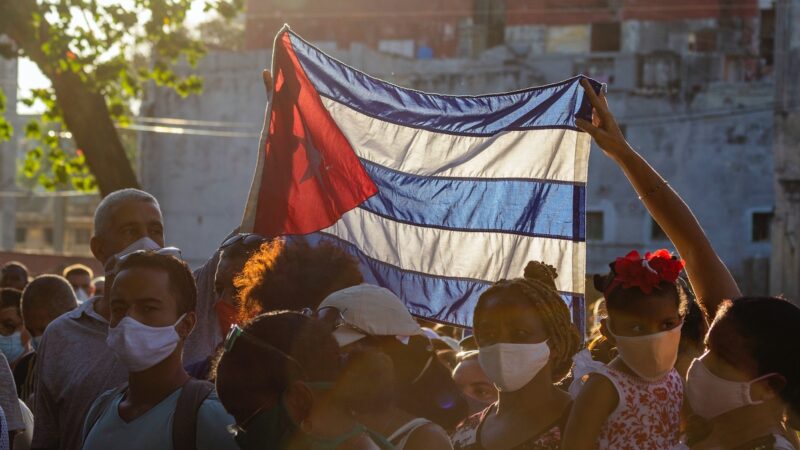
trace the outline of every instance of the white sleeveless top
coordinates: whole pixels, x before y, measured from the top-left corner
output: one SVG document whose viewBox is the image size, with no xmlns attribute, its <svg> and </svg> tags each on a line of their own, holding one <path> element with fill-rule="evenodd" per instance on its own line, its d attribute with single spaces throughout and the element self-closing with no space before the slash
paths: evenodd
<svg viewBox="0 0 800 450">
<path fill-rule="evenodd" d="M 674 368 L 662 379 L 651 382 L 624 373 L 591 359 L 589 350 L 583 350 L 573 357 L 575 365 L 573 370 L 574 380 L 569 390 L 574 399 L 578 396 L 587 375 L 597 373 L 607 378 L 616 389 L 619 399 L 617 408 L 610 414 L 600 433 L 597 444 L 598 450 L 611 450 L 625 448 L 656 450 L 669 450 L 679 443 L 680 426 L 680 415 L 683 399 L 683 384 L 680 376 Z"/>
<path fill-rule="evenodd" d="M 394 450 L 403 450 L 408 440 L 415 430 L 423 426 L 433 422 L 423 418 L 415 418 L 398 428 L 392 435 L 388 437 L 388 441 L 395 446 Z"/>
</svg>

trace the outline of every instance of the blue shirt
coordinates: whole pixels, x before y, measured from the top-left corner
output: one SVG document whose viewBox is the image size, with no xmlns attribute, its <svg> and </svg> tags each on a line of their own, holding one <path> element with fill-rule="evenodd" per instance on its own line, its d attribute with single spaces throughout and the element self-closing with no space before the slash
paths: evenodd
<svg viewBox="0 0 800 450">
<path fill-rule="evenodd" d="M 119 415 L 118 409 L 124 394 L 120 393 L 116 395 L 91 429 L 87 434 L 85 429 L 89 424 L 84 424 L 84 450 L 138 450 L 142 449 L 157 450 L 173 450 L 172 433 L 173 417 L 182 388 L 179 388 L 155 406 L 131 422 L 125 422 Z M 197 450 L 238 450 L 237 446 L 227 427 L 235 422 L 234 418 L 227 413 L 218 398 L 216 392 L 212 392 L 199 408 L 196 427 Z M 88 415 L 92 417 L 94 409 L 99 407 L 100 397 L 92 406 Z"/>
</svg>

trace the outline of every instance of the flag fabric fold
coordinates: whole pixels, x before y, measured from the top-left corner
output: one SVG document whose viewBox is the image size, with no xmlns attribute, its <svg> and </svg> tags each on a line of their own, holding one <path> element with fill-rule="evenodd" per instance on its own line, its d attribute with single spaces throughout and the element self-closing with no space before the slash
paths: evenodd
<svg viewBox="0 0 800 450">
<path fill-rule="evenodd" d="M 480 293 L 497 280 L 520 277 L 528 260 L 545 261 L 558 270 L 557 288 L 571 309 L 576 326 L 584 326 L 585 244 L 585 203 L 590 137 L 575 127 L 575 117 L 590 118 L 591 108 L 576 77 L 554 84 L 506 93 L 476 96 L 451 96 L 412 91 L 372 77 L 331 58 L 285 27 L 276 37 L 273 58 L 274 91 L 267 109 L 257 168 L 241 228 L 268 236 L 303 235 L 311 242 L 330 241 L 340 246 L 358 259 L 367 282 L 384 286 L 397 294 L 415 315 L 454 325 L 471 326 L 472 311 Z M 596 90 L 601 86 L 590 79 Z"/>
</svg>

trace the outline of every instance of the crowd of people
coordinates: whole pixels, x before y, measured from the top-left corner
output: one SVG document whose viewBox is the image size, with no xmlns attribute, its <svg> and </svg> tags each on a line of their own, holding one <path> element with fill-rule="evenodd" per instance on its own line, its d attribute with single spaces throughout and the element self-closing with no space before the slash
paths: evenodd
<svg viewBox="0 0 800 450">
<path fill-rule="evenodd" d="M 95 211 L 91 251 L 105 270 L 101 278 L 81 264 L 32 278 L 23 264 L 9 261 L 0 270 L 0 449 L 340 449 L 456 450 L 635 449 L 763 449 L 800 450 L 800 338 L 800 309 L 785 298 L 743 296 L 689 208 L 663 178 L 626 142 L 604 98 L 584 85 L 594 109 L 592 120 L 576 122 L 621 169 L 681 257 L 664 250 L 621 255 L 593 280 L 603 297 L 593 308 L 590 330 L 578 330 L 554 283 L 559 273 L 545 261 L 532 261 L 513 279 L 499 280 L 481 294 L 474 309 L 472 328 L 462 329 L 413 317 L 396 293 L 365 282 L 356 260 L 342 248 L 324 243 L 313 245 L 302 239 L 233 232 L 204 265 L 193 272 L 166 239 L 158 200 L 146 192 L 129 188 L 106 196 Z"/>
</svg>

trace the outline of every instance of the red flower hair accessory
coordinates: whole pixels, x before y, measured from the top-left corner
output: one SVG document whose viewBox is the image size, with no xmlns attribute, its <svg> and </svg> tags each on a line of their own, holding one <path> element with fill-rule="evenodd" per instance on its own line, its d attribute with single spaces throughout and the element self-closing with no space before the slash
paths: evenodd
<svg viewBox="0 0 800 450">
<path fill-rule="evenodd" d="M 626 289 L 636 287 L 646 294 L 651 294 L 663 281 L 674 285 L 685 265 L 684 261 L 673 255 L 665 248 L 651 253 L 647 252 L 643 259 L 636 250 L 630 252 L 624 257 L 618 258 L 611 265 L 612 281 L 606 288 L 604 294 L 607 299 L 619 285 Z"/>
</svg>

